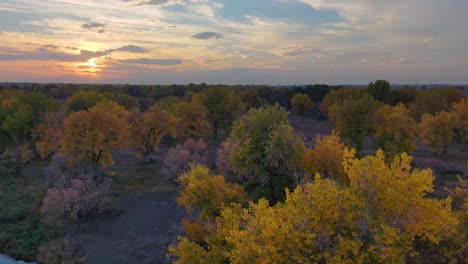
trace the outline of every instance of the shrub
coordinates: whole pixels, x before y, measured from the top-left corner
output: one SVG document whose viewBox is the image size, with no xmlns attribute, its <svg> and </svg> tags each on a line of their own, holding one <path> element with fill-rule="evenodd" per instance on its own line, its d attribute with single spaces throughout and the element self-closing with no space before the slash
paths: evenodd
<svg viewBox="0 0 468 264">
<path fill-rule="evenodd" d="M 217 151 L 216 168 L 217 173 L 224 176 L 227 179 L 232 182 L 237 182 L 241 180 L 245 175 L 241 174 L 240 170 L 233 165 L 229 160 L 232 152 L 235 146 L 234 142 L 229 138 L 223 142 Z"/>
<path fill-rule="evenodd" d="M 178 145 L 175 147 L 170 149 L 164 161 L 161 169 L 161 173 L 167 178 L 175 180 L 181 174 L 189 170 L 190 168 L 190 164 L 198 164 L 207 165 L 207 149 L 208 147 L 205 142 L 200 138 L 198 142 L 193 139 L 189 139 L 182 145 Z"/>
<path fill-rule="evenodd" d="M 91 180 L 72 179 L 68 187 L 62 188 L 52 188 L 48 190 L 43 202 L 41 210 L 45 218 L 46 223 L 50 225 L 62 224 L 67 221 L 74 221 L 79 219 L 79 218 L 92 216 L 96 211 L 102 198 L 104 197 L 110 188 L 110 182 L 106 181 L 99 185 L 94 184 Z"/>
</svg>

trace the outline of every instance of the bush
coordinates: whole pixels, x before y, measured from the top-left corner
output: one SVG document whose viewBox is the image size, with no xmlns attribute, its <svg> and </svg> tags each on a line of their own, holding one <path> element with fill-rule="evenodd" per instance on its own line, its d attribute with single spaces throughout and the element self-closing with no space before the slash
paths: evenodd
<svg viewBox="0 0 468 264">
<path fill-rule="evenodd" d="M 161 173 L 166 177 L 170 179 L 176 180 L 179 175 L 186 172 L 190 169 L 190 164 L 198 164 L 207 165 L 207 149 L 208 147 L 201 138 L 198 142 L 193 139 L 189 139 L 182 145 L 178 145 L 175 147 L 170 149 L 164 161 L 161 169 Z"/>
<path fill-rule="evenodd" d="M 235 146 L 234 142 L 229 138 L 223 142 L 217 151 L 216 168 L 217 173 L 224 176 L 227 179 L 232 182 L 237 182 L 241 180 L 246 175 L 241 174 L 240 170 L 233 165 L 229 160 L 232 152 Z"/>
<path fill-rule="evenodd" d="M 80 218 L 92 216 L 96 211 L 102 198 L 104 197 L 110 188 L 110 182 L 106 181 L 99 185 L 94 184 L 91 180 L 72 179 L 68 187 L 62 188 L 52 188 L 48 190 L 43 202 L 41 210 L 45 218 L 46 223 L 50 225 L 59 225 L 68 221 L 74 221 Z"/>
</svg>

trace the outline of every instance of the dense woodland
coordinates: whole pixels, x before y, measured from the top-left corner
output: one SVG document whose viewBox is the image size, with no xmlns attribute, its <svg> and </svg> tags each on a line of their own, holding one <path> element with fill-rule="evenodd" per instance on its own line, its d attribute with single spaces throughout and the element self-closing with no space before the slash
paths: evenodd
<svg viewBox="0 0 468 264">
<path fill-rule="evenodd" d="M 181 224 L 185 232 L 168 247 L 168 260 L 177 263 L 466 263 L 468 258 L 468 102 L 466 88 L 452 87 L 424 89 L 408 87 L 392 88 L 386 80 L 378 80 L 363 88 L 320 85 L 297 87 L 198 85 L 176 86 L 4 84 L 0 89 L 0 251 L 19 259 L 48 263 L 88 263 L 75 238 L 83 224 L 105 217 L 112 218 L 118 213 L 108 209 L 115 193 L 135 184 L 132 177 L 115 168 L 131 155 L 140 161 L 133 167 L 125 166 L 135 173 L 149 168 L 151 180 L 140 185 L 157 185 L 166 178 L 181 190 L 176 202 L 187 211 L 187 218 Z M 334 131 L 308 138 L 295 128 L 290 116 L 330 124 Z M 167 150 L 162 158 L 157 156 L 163 148 Z M 450 184 L 439 185 L 450 176 Z"/>
</svg>

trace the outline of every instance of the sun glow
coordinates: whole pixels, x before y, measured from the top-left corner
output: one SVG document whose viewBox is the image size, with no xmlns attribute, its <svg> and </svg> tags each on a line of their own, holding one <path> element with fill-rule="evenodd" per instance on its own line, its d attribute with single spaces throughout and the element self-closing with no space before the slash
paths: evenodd
<svg viewBox="0 0 468 264">
<path fill-rule="evenodd" d="M 86 65 L 86 66 L 90 66 L 88 67 L 94 68 L 98 66 L 96 62 L 97 62 L 96 58 L 92 58 L 90 59 L 89 59 Z"/>
</svg>

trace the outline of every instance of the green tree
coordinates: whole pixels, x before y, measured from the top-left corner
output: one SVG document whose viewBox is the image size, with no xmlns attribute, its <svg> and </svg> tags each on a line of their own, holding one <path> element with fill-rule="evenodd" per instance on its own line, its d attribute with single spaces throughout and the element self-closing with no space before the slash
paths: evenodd
<svg viewBox="0 0 468 264">
<path fill-rule="evenodd" d="M 240 96 L 233 91 L 225 87 L 219 86 L 211 87 L 204 90 L 194 97 L 195 100 L 200 100 L 207 108 L 209 110 L 214 136 L 216 139 L 218 136 L 218 129 L 223 129 L 227 133 L 229 133 L 232 124 L 236 119 L 240 117 L 245 110 L 245 106 Z"/>
<path fill-rule="evenodd" d="M 331 106 L 329 115 L 336 131 L 347 139 L 351 146 L 357 149 L 358 153 L 362 152 L 364 138 L 371 133 L 373 128 L 372 117 L 375 111 L 379 108 L 380 104 L 367 94 L 358 99 L 349 99 L 337 104 Z"/>
<path fill-rule="evenodd" d="M 66 104 L 65 102 L 68 112 L 74 112 L 87 110 L 95 105 L 101 101 L 105 100 L 106 98 L 104 94 L 94 91 L 85 91 L 82 90 L 75 92 L 72 96 L 67 99 Z"/>
<path fill-rule="evenodd" d="M 366 92 L 366 90 L 364 89 L 352 88 L 342 88 L 344 89 L 339 89 L 333 90 L 326 95 L 323 100 L 320 106 L 320 111 L 325 117 L 329 117 L 330 108 L 334 105 L 343 103 L 346 100 L 359 99 L 364 96 L 365 96 Z"/>
<path fill-rule="evenodd" d="M 303 171 L 303 159 L 305 150 L 305 146 L 302 137 L 294 133 L 291 126 L 288 121 L 288 113 L 281 106 L 267 106 L 256 109 L 252 109 L 243 117 L 234 124 L 230 137 L 234 145 L 229 158 L 229 162 L 239 169 L 240 174 L 246 175 L 246 186 L 248 191 L 252 192 L 255 198 L 266 197 L 272 204 L 284 198 L 284 194 L 283 190 L 286 188 L 293 188 L 298 181 Z"/>
<path fill-rule="evenodd" d="M 389 99 L 390 91 L 390 84 L 388 81 L 384 80 L 377 80 L 374 82 L 372 82 L 368 85 L 367 90 L 370 95 L 376 100 L 383 102 L 385 102 Z"/>
</svg>

